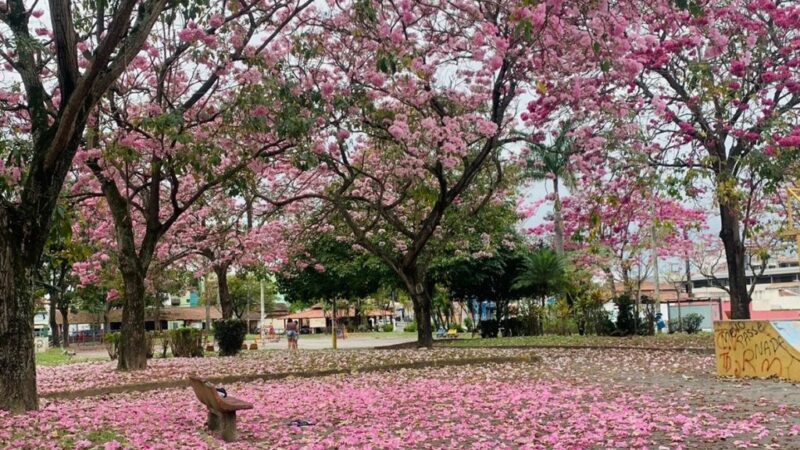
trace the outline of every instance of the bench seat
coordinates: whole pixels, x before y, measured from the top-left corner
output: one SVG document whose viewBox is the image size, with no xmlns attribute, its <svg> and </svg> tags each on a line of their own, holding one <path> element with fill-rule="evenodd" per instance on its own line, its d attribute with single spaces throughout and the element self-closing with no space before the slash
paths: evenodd
<svg viewBox="0 0 800 450">
<path fill-rule="evenodd" d="M 215 387 L 209 382 L 202 378 L 194 376 L 189 376 L 190 383 L 199 401 L 207 407 L 208 411 L 208 416 L 207 425 L 210 431 L 221 431 L 222 437 L 226 442 L 230 442 L 235 441 L 237 436 L 236 425 L 236 411 L 252 409 L 254 405 L 243 400 L 231 397 L 221 397 Z"/>
</svg>

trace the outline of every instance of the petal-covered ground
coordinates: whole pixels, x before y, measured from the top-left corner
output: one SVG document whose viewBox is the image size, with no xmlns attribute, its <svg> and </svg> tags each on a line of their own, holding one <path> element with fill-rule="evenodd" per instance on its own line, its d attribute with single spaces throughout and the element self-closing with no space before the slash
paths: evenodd
<svg viewBox="0 0 800 450">
<path fill-rule="evenodd" d="M 188 375 L 195 374 L 207 377 L 241 376 L 267 374 L 314 372 L 329 370 L 357 370 L 370 367 L 400 364 L 427 363 L 481 358 L 514 357 L 534 354 L 533 350 L 523 352 L 512 349 L 446 349 L 424 350 L 374 350 L 363 349 L 339 351 L 303 351 L 294 353 L 287 351 L 265 351 L 249 352 L 233 357 L 179 358 L 150 359 L 146 370 L 130 372 L 120 372 L 116 370 L 116 362 L 89 362 L 37 368 L 37 382 L 40 396 L 59 392 L 71 392 L 115 386 L 185 380 Z"/>
<path fill-rule="evenodd" d="M 684 349 L 689 348 L 714 350 L 714 334 L 709 332 L 701 332 L 694 334 L 677 333 L 673 334 L 658 334 L 654 336 L 635 336 L 619 337 L 613 336 L 573 335 L 563 336 L 557 335 L 505 337 L 497 338 L 483 338 L 477 337 L 471 340 L 469 334 L 465 334 L 462 339 L 441 343 L 459 347 L 511 347 L 528 346 L 532 347 L 551 346 L 582 347 L 586 346 L 593 347 L 626 347 L 660 349 Z"/>
<path fill-rule="evenodd" d="M 542 362 L 435 368 L 231 384 L 226 387 L 232 395 L 252 402 L 256 409 L 239 413 L 240 441 L 228 445 L 203 430 L 205 412 L 190 389 L 170 389 L 59 401 L 43 401 L 41 411 L 19 416 L 0 416 L 0 448 L 171 448 L 382 449 L 463 448 L 467 449 L 706 448 L 758 447 L 763 448 L 792 448 L 800 431 L 800 412 L 795 404 L 790 407 L 768 399 L 736 394 L 737 385 L 703 375 L 678 388 L 653 389 L 636 381 L 641 375 L 652 379 L 687 380 L 665 365 L 652 372 L 645 358 L 617 359 L 617 354 L 608 354 L 603 358 L 579 353 L 547 364 L 547 354 Z M 630 380 L 601 370 L 614 365 L 631 374 Z M 313 424 L 302 428 L 289 424 L 298 419 Z M 565 372 L 583 365 L 584 373 Z M 764 382 L 776 388 L 784 383 Z"/>
<path fill-rule="evenodd" d="M 216 377 L 315 372 L 333 370 L 357 371 L 361 369 L 399 364 L 430 363 L 471 359 L 524 357 L 535 355 L 543 358 L 542 370 L 553 372 L 554 376 L 589 377 L 598 369 L 608 374 L 617 373 L 626 378 L 635 373 L 644 374 L 659 372 L 691 374 L 710 374 L 714 369 L 714 355 L 672 351 L 572 349 L 552 349 L 436 348 L 432 350 L 390 350 L 304 351 L 293 353 L 286 351 L 267 351 L 249 352 L 235 357 L 173 358 L 149 360 L 147 370 L 128 372 L 117 372 L 115 362 L 90 362 L 37 368 L 37 379 L 40 395 L 81 391 L 114 387 L 185 380 L 188 375 L 195 374 L 207 377 Z M 635 372 L 630 371 L 632 367 L 638 368 Z"/>
</svg>

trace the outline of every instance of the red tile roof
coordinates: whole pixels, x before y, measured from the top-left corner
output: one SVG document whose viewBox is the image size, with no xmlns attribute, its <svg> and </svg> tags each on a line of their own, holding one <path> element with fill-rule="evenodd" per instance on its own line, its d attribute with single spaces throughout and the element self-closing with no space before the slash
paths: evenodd
<svg viewBox="0 0 800 450">
<path fill-rule="evenodd" d="M 206 317 L 205 308 L 203 305 L 198 307 L 165 307 L 160 310 L 159 315 L 159 319 L 163 321 L 204 321 Z M 77 313 L 69 313 L 68 320 L 70 324 L 103 324 L 103 314 L 84 311 L 80 311 Z M 112 309 L 108 314 L 110 323 L 121 322 L 122 318 L 122 309 Z M 220 310 L 216 307 L 210 307 L 210 318 L 213 320 L 221 319 L 222 316 Z M 148 308 L 145 314 L 145 321 L 153 321 L 155 310 Z M 56 313 L 56 322 L 61 325 L 63 321 L 60 313 Z"/>
</svg>

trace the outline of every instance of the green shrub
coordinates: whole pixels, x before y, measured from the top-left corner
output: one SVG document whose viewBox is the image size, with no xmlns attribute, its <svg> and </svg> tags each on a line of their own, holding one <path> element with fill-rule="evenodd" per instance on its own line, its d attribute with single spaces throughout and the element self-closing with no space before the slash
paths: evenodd
<svg viewBox="0 0 800 450">
<path fill-rule="evenodd" d="M 610 336 L 614 334 L 616 330 L 616 327 L 613 321 L 612 322 L 607 311 L 602 311 L 605 313 L 594 318 L 594 321 L 591 325 L 595 333 L 595 334 L 603 336 Z"/>
<path fill-rule="evenodd" d="M 469 316 L 464 319 L 464 325 L 467 331 L 472 332 L 474 327 L 474 323 L 471 317 L 470 318 Z"/>
<path fill-rule="evenodd" d="M 390 332 L 394 331 L 394 325 L 390 324 L 392 323 L 387 323 L 382 326 L 382 331 L 385 332 Z"/>
<path fill-rule="evenodd" d="M 559 317 L 547 311 L 542 324 L 544 334 L 550 334 L 564 336 L 575 334 L 579 332 L 578 326 L 574 319 L 570 317 Z"/>
<path fill-rule="evenodd" d="M 636 319 L 634 309 L 634 304 L 633 299 L 629 296 L 624 294 L 614 299 L 614 302 L 617 306 L 617 334 L 624 336 L 630 336 L 636 333 Z"/>
<path fill-rule="evenodd" d="M 169 332 L 163 332 L 157 333 L 156 338 L 160 339 L 161 344 L 161 348 L 162 358 L 167 358 L 167 352 L 170 346 Z"/>
<path fill-rule="evenodd" d="M 413 321 L 406 324 L 404 330 L 406 332 L 417 332 L 417 325 L 415 321 Z"/>
<path fill-rule="evenodd" d="M 516 317 L 512 317 L 510 318 L 504 318 L 500 323 L 501 328 L 502 326 L 504 336 L 520 336 L 525 335 L 525 327 L 523 321 Z"/>
<path fill-rule="evenodd" d="M 194 328 L 184 327 L 169 331 L 169 343 L 174 357 L 203 357 L 202 336 L 202 330 Z"/>
<path fill-rule="evenodd" d="M 494 320 L 487 320 L 481 321 L 479 326 L 480 328 L 482 338 L 494 338 L 498 336 L 499 329 L 499 325 L 498 321 L 493 319 Z"/>
<path fill-rule="evenodd" d="M 116 360 L 118 355 L 121 336 L 120 332 L 110 332 L 105 334 L 105 347 L 108 353 L 111 360 Z"/>
<path fill-rule="evenodd" d="M 232 356 L 238 354 L 244 341 L 247 331 L 247 326 L 244 321 L 237 319 L 228 319 L 215 322 L 214 327 L 214 336 L 219 346 L 221 356 Z"/>
<path fill-rule="evenodd" d="M 695 313 L 690 313 L 683 318 L 684 322 L 684 329 L 687 333 L 692 334 L 696 333 L 701 331 L 701 324 L 704 318 L 702 315 Z"/>
<path fill-rule="evenodd" d="M 514 335 L 525 335 L 532 336 L 542 334 L 544 317 L 546 313 L 544 309 L 531 300 L 522 302 L 521 314 L 518 317 L 522 326 L 521 333 Z"/>
</svg>

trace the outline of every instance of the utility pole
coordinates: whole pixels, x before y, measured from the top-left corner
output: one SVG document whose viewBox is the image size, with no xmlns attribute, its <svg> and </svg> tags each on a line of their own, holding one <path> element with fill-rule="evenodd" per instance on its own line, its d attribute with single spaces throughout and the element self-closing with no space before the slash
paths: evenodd
<svg viewBox="0 0 800 450">
<path fill-rule="evenodd" d="M 660 313 L 660 302 L 661 298 L 660 287 L 660 281 L 658 261 L 658 246 L 656 232 L 655 197 L 651 192 L 651 201 L 650 205 L 651 223 L 651 249 L 653 261 L 655 289 L 655 299 L 654 314 Z"/>
<path fill-rule="evenodd" d="M 204 276 L 206 277 L 200 279 L 200 296 L 201 294 L 205 304 L 205 321 L 206 325 L 205 329 L 206 339 L 206 344 L 208 341 L 208 336 L 210 332 L 210 324 L 211 326 L 210 317 L 210 300 L 206 294 L 205 289 L 207 283 L 206 282 L 208 275 Z"/>
<path fill-rule="evenodd" d="M 264 338 L 264 327 L 263 327 L 265 319 L 264 302 L 264 285 L 263 280 L 260 280 L 260 320 L 259 324 L 260 338 L 263 342 Z"/>
<path fill-rule="evenodd" d="M 337 310 L 337 303 L 336 299 L 333 300 L 332 315 L 332 346 L 334 350 L 337 350 L 337 335 L 336 322 L 337 314 L 336 316 Z"/>
</svg>

